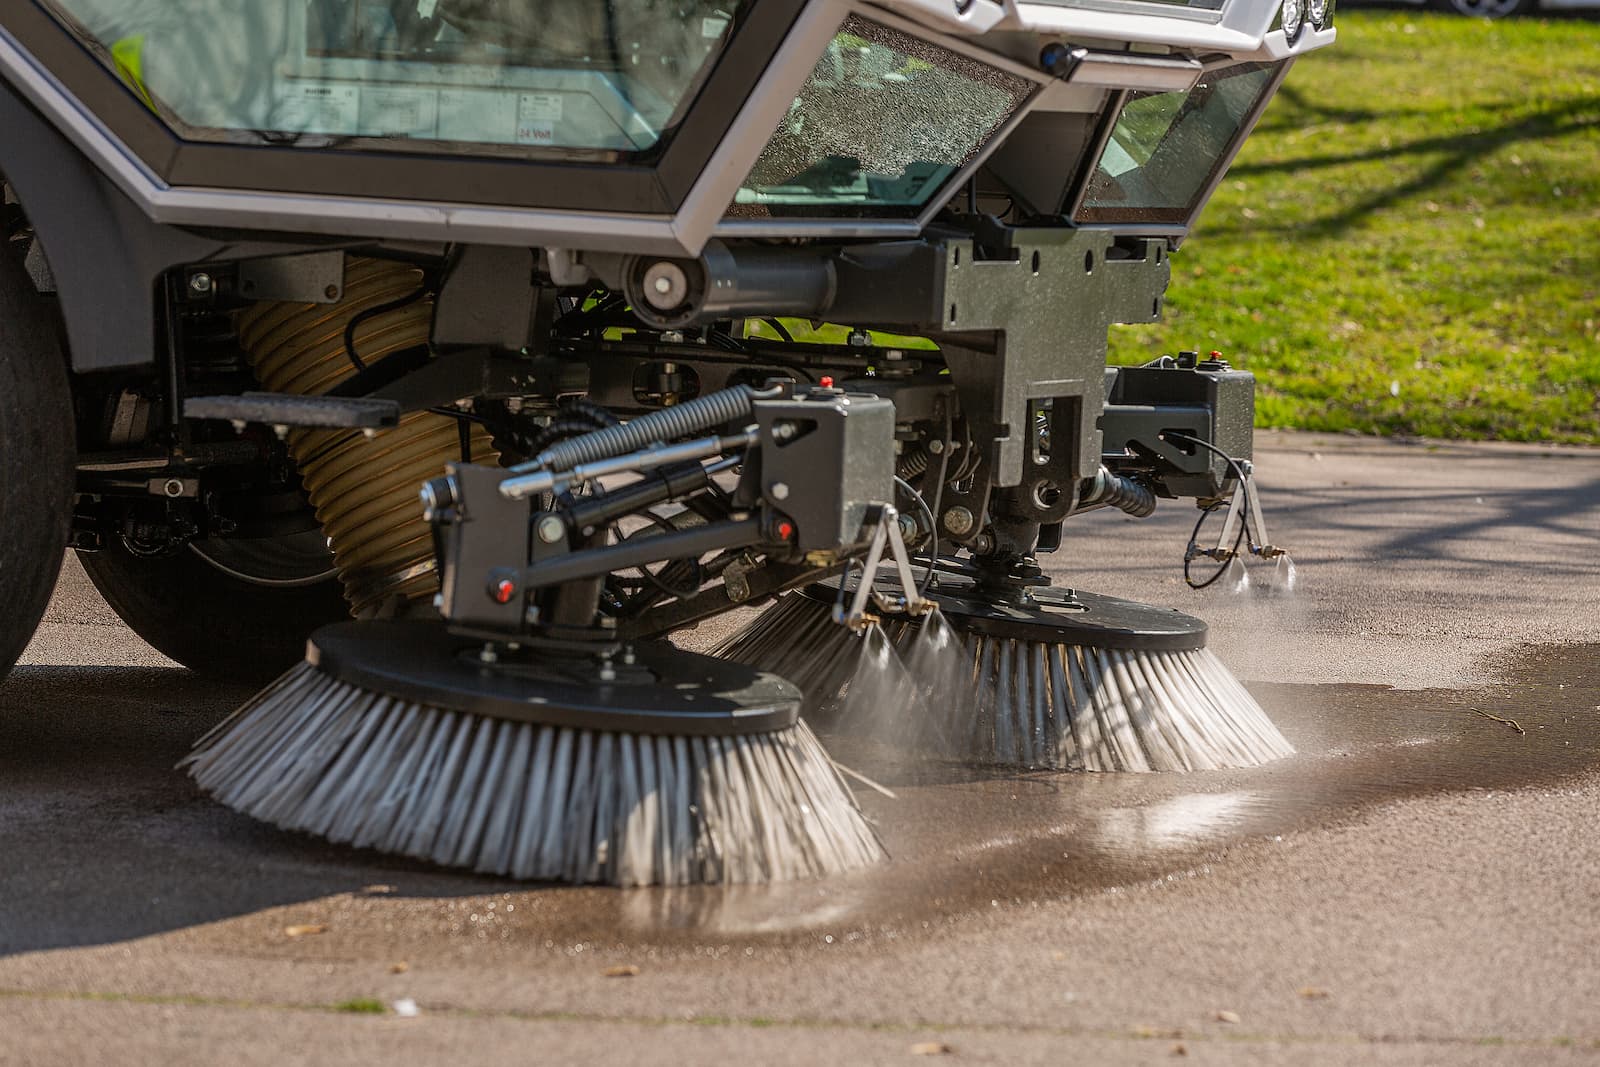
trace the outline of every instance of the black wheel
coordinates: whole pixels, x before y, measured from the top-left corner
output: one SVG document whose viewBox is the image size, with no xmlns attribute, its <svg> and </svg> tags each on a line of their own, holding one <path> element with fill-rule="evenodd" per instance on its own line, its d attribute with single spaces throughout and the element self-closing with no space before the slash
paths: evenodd
<svg viewBox="0 0 1600 1067">
<path fill-rule="evenodd" d="M 1532 10 L 1536 5 L 1534 0 L 1430 0 L 1431 6 L 1442 12 L 1480 19 L 1496 19 L 1508 17 Z"/>
<path fill-rule="evenodd" d="M 61 566 L 70 529 L 76 461 L 74 418 L 66 362 L 57 334 L 54 311 L 9 250 L 0 245 L 0 604 L 0 677 L 12 668 L 32 637 L 45 611 Z"/>
<path fill-rule="evenodd" d="M 116 540 L 101 551 L 79 553 L 83 568 L 108 604 L 142 639 L 167 656 L 197 672 L 224 680 L 259 681 L 281 672 L 303 658 L 307 636 L 319 626 L 350 617 L 320 534 L 256 540 L 217 540 L 195 543 L 166 556 L 140 557 Z"/>
</svg>

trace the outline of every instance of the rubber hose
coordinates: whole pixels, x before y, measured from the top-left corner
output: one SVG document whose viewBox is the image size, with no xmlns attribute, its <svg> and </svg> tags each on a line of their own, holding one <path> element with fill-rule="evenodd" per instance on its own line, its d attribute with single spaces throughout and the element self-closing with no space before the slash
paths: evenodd
<svg viewBox="0 0 1600 1067">
<path fill-rule="evenodd" d="M 621 424 L 620 420 L 606 408 L 584 397 L 570 397 L 563 400 L 560 406 L 565 414 L 571 414 L 588 420 L 597 428 L 607 428 Z"/>
<path fill-rule="evenodd" d="M 1080 510 L 1090 506 L 1104 506 L 1115 507 L 1134 517 L 1143 518 L 1154 514 L 1157 504 L 1153 491 L 1129 478 L 1114 473 L 1103 466 L 1090 484 L 1091 488 L 1080 499 Z"/>
<path fill-rule="evenodd" d="M 529 441 L 528 454 L 537 455 L 560 440 L 573 438 L 594 432 L 597 428 L 591 421 L 584 419 L 559 418 L 544 427 Z"/>
<path fill-rule="evenodd" d="M 639 450 L 655 443 L 669 441 L 722 426 L 751 415 L 756 399 L 778 395 L 775 391 L 761 392 L 747 385 L 741 385 L 703 396 L 676 406 L 655 411 L 626 422 L 559 443 L 539 453 L 536 464 L 546 470 L 565 471 L 582 464 Z"/>
</svg>

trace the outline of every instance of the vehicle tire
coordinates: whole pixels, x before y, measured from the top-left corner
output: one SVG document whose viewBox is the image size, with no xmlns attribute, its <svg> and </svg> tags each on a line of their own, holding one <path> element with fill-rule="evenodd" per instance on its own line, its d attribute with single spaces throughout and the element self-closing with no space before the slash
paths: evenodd
<svg viewBox="0 0 1600 1067">
<path fill-rule="evenodd" d="M 307 637 L 319 626 L 350 617 L 336 577 L 302 583 L 264 584 L 261 579 L 247 580 L 237 560 L 220 559 L 210 547 L 193 544 L 166 556 L 146 557 L 136 555 L 115 539 L 100 551 L 79 553 L 80 561 L 95 587 L 118 616 L 153 648 L 196 672 L 219 680 L 256 682 L 270 678 L 303 659 Z"/>
<path fill-rule="evenodd" d="M 1521 14 L 1534 10 L 1536 6 L 1536 0 L 1429 0 L 1434 9 L 1445 13 L 1480 19 L 1498 19 Z"/>
<path fill-rule="evenodd" d="M 12 668 L 32 638 L 48 604 L 63 559 L 71 525 L 76 461 L 75 426 L 66 359 L 58 337 L 54 309 L 39 293 L 11 251 L 0 244 L 0 605 L 0 678 Z"/>
</svg>

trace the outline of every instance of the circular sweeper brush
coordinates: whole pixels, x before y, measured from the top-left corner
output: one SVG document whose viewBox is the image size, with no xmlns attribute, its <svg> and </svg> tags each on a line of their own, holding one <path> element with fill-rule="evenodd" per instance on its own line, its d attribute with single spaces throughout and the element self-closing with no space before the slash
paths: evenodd
<svg viewBox="0 0 1600 1067">
<path fill-rule="evenodd" d="M 715 651 L 720 656 L 781 674 L 805 691 L 806 716 L 824 730 L 861 735 L 949 759 L 1040 768 L 1110 771 L 1196 770 L 1255 766 L 1294 753 L 1258 704 L 1206 645 L 1206 624 L 1183 613 L 1106 596 L 1046 587 L 989 594 L 969 575 L 940 573 L 927 595 L 936 609 L 919 617 L 891 613 L 859 635 L 832 621 L 839 595 L 838 584 L 819 584 L 787 596 Z"/>
<path fill-rule="evenodd" d="M 810 729 L 799 719 L 800 693 L 779 676 L 652 642 L 600 650 L 492 646 L 450 633 L 440 621 L 341 622 L 314 633 L 303 661 L 202 739 L 184 762 L 199 786 L 230 807 L 281 827 L 316 834 L 332 841 L 515 878 L 624 885 L 761 882 L 831 875 L 883 859 L 882 847 Z"/>
</svg>

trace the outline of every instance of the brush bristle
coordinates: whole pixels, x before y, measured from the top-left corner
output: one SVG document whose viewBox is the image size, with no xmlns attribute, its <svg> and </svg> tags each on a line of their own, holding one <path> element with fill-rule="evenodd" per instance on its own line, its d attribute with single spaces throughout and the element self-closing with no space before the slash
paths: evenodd
<svg viewBox="0 0 1600 1067">
<path fill-rule="evenodd" d="M 811 730 L 803 723 L 769 734 L 733 737 L 651 736 L 555 728 L 478 716 L 407 702 L 350 685 L 302 662 L 201 740 L 183 763 L 202 789 L 229 807 L 283 828 L 311 833 L 341 843 L 519 879 L 630 886 L 765 882 L 834 875 L 883 860 L 883 848 Z"/>
<path fill-rule="evenodd" d="M 994 763 L 1036 768 L 1105 771 L 1161 771 L 1253 767 L 1295 752 L 1251 695 L 1209 649 L 1151 652 L 997 638 L 969 632 L 961 642 L 959 667 L 949 663 L 938 681 L 912 676 L 918 694 L 887 715 L 882 707 L 864 721 L 844 698 L 864 642 L 830 620 L 827 605 L 791 594 L 715 651 L 720 656 L 781 674 L 803 691 L 807 716 L 825 730 L 848 734 L 869 731 L 874 739 L 965 762 Z M 891 620 L 884 629 L 906 660 L 915 665 L 919 624 Z"/>
</svg>

